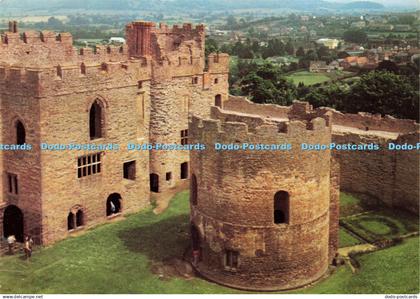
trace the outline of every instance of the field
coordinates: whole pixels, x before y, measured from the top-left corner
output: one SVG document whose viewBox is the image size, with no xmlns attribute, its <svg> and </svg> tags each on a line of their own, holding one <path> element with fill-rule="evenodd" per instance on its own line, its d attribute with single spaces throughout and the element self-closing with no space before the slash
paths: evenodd
<svg viewBox="0 0 420 299">
<path fill-rule="evenodd" d="M 167 265 L 175 258 L 181 258 L 189 243 L 189 210 L 188 191 L 177 194 L 166 211 L 156 216 L 151 209 L 129 216 L 124 220 L 103 225 L 91 230 L 80 236 L 67 239 L 50 247 L 36 250 L 31 261 L 24 261 L 20 255 L 0 257 L 0 293 L 121 293 L 126 294 L 173 293 L 238 293 L 239 291 L 219 286 L 199 278 L 184 278 L 153 270 L 159 265 Z M 342 266 L 331 276 L 312 287 L 294 291 L 292 293 L 418 293 L 419 261 L 418 252 L 419 248 L 418 237 L 405 240 L 400 245 L 357 257 L 361 267 L 354 275 L 348 266 Z M 340 236 L 350 243 L 355 241 L 347 236 Z"/>
<path fill-rule="evenodd" d="M 327 75 L 323 74 L 315 73 L 311 73 L 307 71 L 299 71 L 301 72 L 296 72 L 291 74 L 286 77 L 290 79 L 291 79 L 295 85 L 297 85 L 301 82 L 308 86 L 320 83 L 322 83 L 332 80 Z"/>
</svg>

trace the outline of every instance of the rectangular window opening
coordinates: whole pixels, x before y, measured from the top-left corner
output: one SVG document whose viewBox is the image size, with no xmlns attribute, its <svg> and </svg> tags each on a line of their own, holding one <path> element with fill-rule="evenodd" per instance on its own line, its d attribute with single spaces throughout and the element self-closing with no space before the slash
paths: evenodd
<svg viewBox="0 0 420 299">
<path fill-rule="evenodd" d="M 13 194 L 18 194 L 18 179 L 16 174 L 8 173 L 7 172 L 8 188 L 8 193 Z"/>
<path fill-rule="evenodd" d="M 137 179 L 136 178 L 136 161 L 131 161 L 123 164 L 123 175 L 124 179 L 133 180 Z"/>
<path fill-rule="evenodd" d="M 77 161 L 77 177 L 80 178 L 93 175 L 94 174 L 100 173 L 101 155 L 101 153 L 98 153 L 94 154 L 81 157 L 79 157 Z"/>
<path fill-rule="evenodd" d="M 230 250 L 226 250 L 225 255 L 225 266 L 226 268 L 231 270 L 235 270 L 238 268 L 239 260 L 239 252 L 237 251 Z"/>
<path fill-rule="evenodd" d="M 171 181 L 172 179 L 172 172 L 167 172 L 166 175 L 166 181 Z"/>
<path fill-rule="evenodd" d="M 182 130 L 181 133 L 181 145 L 187 145 L 188 143 L 188 129 L 184 129 L 186 130 Z"/>
</svg>

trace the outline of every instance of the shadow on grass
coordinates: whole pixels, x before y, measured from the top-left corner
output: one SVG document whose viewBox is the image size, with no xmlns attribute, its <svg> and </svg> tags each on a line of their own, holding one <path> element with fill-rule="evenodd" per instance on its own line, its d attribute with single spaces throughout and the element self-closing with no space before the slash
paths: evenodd
<svg viewBox="0 0 420 299">
<path fill-rule="evenodd" d="M 119 233 L 119 237 L 130 251 L 144 255 L 154 262 L 161 262 L 174 257 L 181 259 L 186 248 L 188 247 L 190 238 L 189 235 L 189 215 L 181 215 L 163 219 L 157 222 L 152 223 L 139 227 L 125 230 Z"/>
</svg>

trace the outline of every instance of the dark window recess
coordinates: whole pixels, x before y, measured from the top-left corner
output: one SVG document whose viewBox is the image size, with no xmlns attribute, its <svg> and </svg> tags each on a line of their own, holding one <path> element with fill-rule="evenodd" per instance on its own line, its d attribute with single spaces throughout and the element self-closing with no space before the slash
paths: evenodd
<svg viewBox="0 0 420 299">
<path fill-rule="evenodd" d="M 184 130 L 182 130 L 181 133 L 181 145 L 187 145 L 188 143 L 188 129 Z"/>
<path fill-rule="evenodd" d="M 82 210 L 78 210 L 76 214 L 76 227 L 78 227 L 83 226 L 84 222 L 84 217 L 83 212 Z"/>
<path fill-rule="evenodd" d="M 220 107 L 218 108 L 222 108 L 222 96 L 219 94 L 215 96 L 215 106 Z"/>
<path fill-rule="evenodd" d="M 16 124 L 16 144 L 21 145 L 25 144 L 26 140 L 26 132 L 24 127 L 22 123 L 23 122 L 18 121 Z"/>
<path fill-rule="evenodd" d="M 215 78 L 214 80 L 214 84 L 218 84 L 219 80 L 218 82 L 218 78 Z"/>
<path fill-rule="evenodd" d="M 70 212 L 68 215 L 67 220 L 67 228 L 69 231 L 74 229 L 75 227 L 74 218 L 74 214 Z"/>
<path fill-rule="evenodd" d="M 96 101 L 92 104 L 89 115 L 89 124 L 90 136 L 91 140 L 103 137 L 102 134 L 102 127 L 103 123 L 102 116 L 102 108 L 100 104 Z"/>
<path fill-rule="evenodd" d="M 183 179 L 188 179 L 189 173 L 189 171 L 188 162 L 183 162 L 185 163 L 182 163 L 180 167 L 181 173 L 180 178 Z"/>
<path fill-rule="evenodd" d="M 97 153 L 91 155 L 79 157 L 78 159 L 78 163 L 77 172 L 78 178 L 84 177 L 96 174 L 101 172 L 101 153 Z"/>
<path fill-rule="evenodd" d="M 274 223 L 276 224 L 289 223 L 289 196 L 288 192 L 284 191 L 280 191 L 275 194 L 274 199 Z"/>
<path fill-rule="evenodd" d="M 136 179 L 136 161 L 131 161 L 123 164 L 123 175 L 125 179 L 134 180 Z"/>
<path fill-rule="evenodd" d="M 172 172 L 167 172 L 166 175 L 166 181 L 171 181 L 172 177 Z"/>
<path fill-rule="evenodd" d="M 231 250 L 226 250 L 225 255 L 225 267 L 229 269 L 234 270 L 238 268 L 239 254 L 239 252 Z"/>
<path fill-rule="evenodd" d="M 58 78 L 62 79 L 63 77 L 62 69 L 61 66 L 57 66 L 56 69 L 56 74 Z"/>
<path fill-rule="evenodd" d="M 16 174 L 7 173 L 8 187 L 8 192 L 11 194 L 18 194 L 18 179 Z"/>
<path fill-rule="evenodd" d="M 86 66 L 83 62 L 80 66 L 80 71 L 82 75 L 86 75 Z"/>
<path fill-rule="evenodd" d="M 160 192 L 159 191 L 159 175 L 155 174 L 150 174 L 150 191 L 156 193 Z"/>
<path fill-rule="evenodd" d="M 198 77 L 193 77 L 192 80 L 192 84 L 198 84 Z"/>
</svg>

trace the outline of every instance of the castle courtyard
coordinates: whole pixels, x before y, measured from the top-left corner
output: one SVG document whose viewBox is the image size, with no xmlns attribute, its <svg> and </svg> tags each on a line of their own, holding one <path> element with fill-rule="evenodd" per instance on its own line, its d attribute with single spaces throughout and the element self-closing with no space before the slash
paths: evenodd
<svg viewBox="0 0 420 299">
<path fill-rule="evenodd" d="M 78 236 L 74 236 L 49 247 L 36 249 L 33 258 L 28 262 L 22 258 L 23 254 L 0 257 L 0 293 L 7 293 L 115 293 L 141 294 L 164 293 L 240 293 L 240 291 L 220 286 L 189 274 L 183 273 L 182 265 L 178 265 L 190 243 L 189 238 L 189 192 L 180 192 L 173 198 L 168 209 L 156 216 L 151 208 L 136 214 L 129 215 L 121 220 L 94 228 Z M 418 293 L 419 281 L 412 277 L 419 277 L 418 236 L 406 238 L 396 246 L 361 255 L 356 258 L 358 265 L 355 274 L 347 263 L 335 269 L 332 274 L 315 285 L 289 292 L 297 293 Z M 346 211 L 347 216 L 341 216 L 348 220 L 352 217 L 360 217 L 360 209 L 364 208 L 360 199 L 342 193 L 340 200 L 342 211 Z M 401 236 L 407 234 L 411 227 L 416 227 L 416 217 L 410 218 L 406 215 L 400 216 L 393 214 L 387 218 L 400 229 Z M 386 220 L 375 223 L 373 219 L 383 219 L 372 212 L 369 222 L 365 222 L 368 228 L 380 235 L 387 232 Z M 341 226 L 340 233 L 340 244 L 347 247 L 362 242 Z"/>
</svg>

